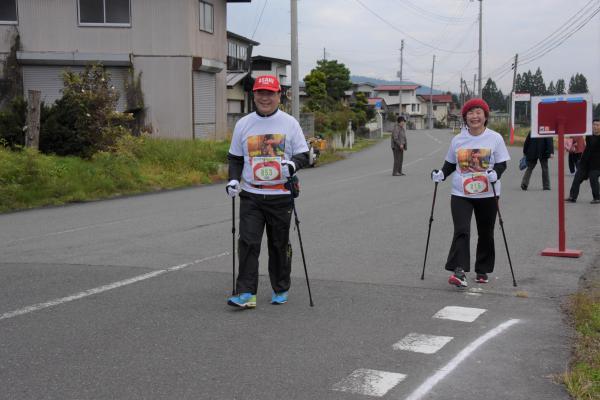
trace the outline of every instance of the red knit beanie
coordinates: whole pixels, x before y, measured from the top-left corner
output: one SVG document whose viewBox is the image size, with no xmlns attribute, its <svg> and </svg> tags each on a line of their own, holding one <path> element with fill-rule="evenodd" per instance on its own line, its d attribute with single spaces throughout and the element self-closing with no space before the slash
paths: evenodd
<svg viewBox="0 0 600 400">
<path fill-rule="evenodd" d="M 463 106 L 461 112 L 464 121 L 466 119 L 466 115 L 471 109 L 476 108 L 481 108 L 484 112 L 487 121 L 488 118 L 489 120 L 489 116 L 490 110 L 488 105 L 483 99 L 479 98 L 475 98 L 466 102 Z"/>
</svg>

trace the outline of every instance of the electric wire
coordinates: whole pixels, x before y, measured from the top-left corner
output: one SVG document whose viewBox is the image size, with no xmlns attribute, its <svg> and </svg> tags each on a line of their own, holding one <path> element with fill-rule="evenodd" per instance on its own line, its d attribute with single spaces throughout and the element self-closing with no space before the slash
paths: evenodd
<svg viewBox="0 0 600 400">
<path fill-rule="evenodd" d="M 262 20 L 263 14 L 267 4 L 268 0 L 265 0 L 261 11 L 255 28 L 252 34 L 251 39 L 254 39 L 254 37 L 258 28 L 259 27 Z"/>
</svg>

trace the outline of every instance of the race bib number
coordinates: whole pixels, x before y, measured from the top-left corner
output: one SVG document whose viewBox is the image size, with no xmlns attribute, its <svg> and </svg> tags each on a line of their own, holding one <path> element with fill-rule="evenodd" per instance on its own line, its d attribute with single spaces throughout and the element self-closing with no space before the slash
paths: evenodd
<svg viewBox="0 0 600 400">
<path fill-rule="evenodd" d="M 252 157 L 252 163 L 253 179 L 256 181 L 270 181 L 282 179 L 281 166 L 282 157 Z"/>
<path fill-rule="evenodd" d="M 462 184 L 465 195 L 475 195 L 485 193 L 489 191 L 489 183 L 487 175 L 484 173 L 474 173 L 462 177 Z"/>
</svg>

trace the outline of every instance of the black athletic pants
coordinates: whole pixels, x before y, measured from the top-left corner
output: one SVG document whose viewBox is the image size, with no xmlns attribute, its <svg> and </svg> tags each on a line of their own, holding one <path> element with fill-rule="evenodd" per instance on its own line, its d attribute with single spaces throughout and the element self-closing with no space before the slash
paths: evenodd
<svg viewBox="0 0 600 400">
<path fill-rule="evenodd" d="M 493 273 L 495 258 L 494 235 L 494 228 L 497 211 L 497 205 L 494 197 L 475 199 L 452 195 L 451 198 L 451 210 L 454 226 L 454 234 L 445 269 L 451 271 L 458 267 L 462 268 L 466 272 L 470 272 L 470 234 L 472 213 L 475 214 L 478 236 L 475 265 L 475 273 Z"/>
<path fill-rule="evenodd" d="M 259 258 L 263 234 L 266 226 L 269 256 L 268 267 L 271 285 L 273 290 L 278 293 L 289 290 L 290 286 L 291 261 L 288 256 L 289 231 L 291 222 L 292 203 L 289 195 L 259 195 L 242 191 L 241 196 L 238 250 L 239 256 L 239 272 L 236 284 L 237 293 L 249 292 L 256 295 L 258 284 Z"/>
</svg>

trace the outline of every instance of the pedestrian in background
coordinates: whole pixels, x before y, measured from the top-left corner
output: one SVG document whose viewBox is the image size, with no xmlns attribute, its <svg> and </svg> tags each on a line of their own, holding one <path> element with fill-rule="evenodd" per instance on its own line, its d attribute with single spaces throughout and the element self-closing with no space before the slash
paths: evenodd
<svg viewBox="0 0 600 400">
<path fill-rule="evenodd" d="M 391 141 L 391 146 L 393 153 L 394 158 L 393 171 L 393 176 L 402 176 L 406 175 L 402 171 L 403 158 L 403 154 L 407 149 L 406 130 L 405 128 L 406 122 L 405 117 L 401 116 L 397 118 L 397 122 L 394 127 L 392 132 Z"/>
<path fill-rule="evenodd" d="M 565 145 L 565 149 L 568 154 L 568 163 L 570 174 L 573 176 L 578 168 L 579 159 L 580 161 L 582 154 L 585 149 L 585 141 L 584 137 L 580 136 L 576 136 L 574 137 L 566 137 L 564 140 Z"/>
<path fill-rule="evenodd" d="M 441 182 L 453 173 L 450 207 L 454 226 L 454 234 L 445 269 L 454 273 L 447 279 L 450 284 L 461 288 L 468 287 L 466 273 L 470 271 L 470 232 L 472 215 L 475 215 L 478 237 L 475 263 L 476 283 L 487 283 L 489 279 L 488 274 L 493 273 L 495 260 L 494 229 L 497 211 L 497 200 L 494 196 L 494 190 L 491 185 L 495 185 L 495 194 L 500 195 L 500 178 L 510 157 L 501 134 L 487 128 L 489 113 L 489 105 L 483 100 L 478 98 L 467 101 L 461 111 L 465 125 L 459 134 L 452 139 L 443 167 L 439 170 L 432 171 L 431 177 L 434 182 Z"/>
<path fill-rule="evenodd" d="M 593 119 L 593 135 L 585 137 L 586 147 L 579 162 L 579 167 L 577 170 L 570 189 L 570 196 L 564 200 L 575 203 L 578 197 L 580 185 L 585 179 L 589 178 L 593 199 L 590 204 L 600 204 L 600 185 L 599 181 L 600 177 L 600 119 Z"/>
<path fill-rule="evenodd" d="M 256 111 L 242 118 L 236 123 L 228 155 L 229 167 L 229 181 L 225 189 L 230 197 L 240 196 L 239 238 L 238 243 L 239 271 L 236 283 L 236 294 L 228 299 L 228 304 L 235 307 L 246 308 L 256 308 L 256 295 L 258 286 L 259 258 L 263 233 L 266 227 L 268 251 L 268 269 L 272 289 L 271 304 L 285 304 L 288 300 L 288 292 L 291 282 L 291 253 L 288 248 L 292 208 L 291 193 L 284 185 L 297 171 L 308 164 L 308 147 L 300 126 L 293 117 L 278 109 L 281 96 L 281 88 L 276 76 L 266 75 L 256 78 L 253 88 Z"/>
<path fill-rule="evenodd" d="M 548 165 L 548 159 L 553 157 L 554 151 L 553 140 L 551 137 L 541 138 L 531 138 L 531 131 L 529 131 L 523 146 L 523 153 L 526 158 L 527 167 L 523 176 L 521 184 L 521 190 L 527 190 L 532 172 L 539 160 L 542 171 L 542 178 L 543 190 L 551 190 Z"/>
</svg>

